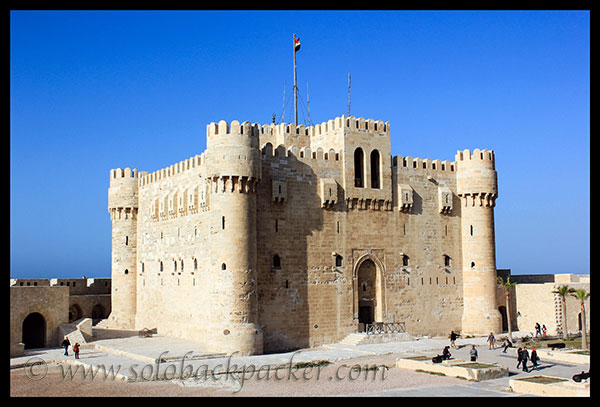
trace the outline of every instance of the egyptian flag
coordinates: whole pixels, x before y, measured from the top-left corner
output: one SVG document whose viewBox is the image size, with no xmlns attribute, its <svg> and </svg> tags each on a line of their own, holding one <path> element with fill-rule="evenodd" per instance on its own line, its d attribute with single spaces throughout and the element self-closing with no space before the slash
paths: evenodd
<svg viewBox="0 0 600 407">
<path fill-rule="evenodd" d="M 300 50 L 301 45 L 299 37 L 298 37 L 294 39 L 294 51 L 296 52 Z"/>
</svg>

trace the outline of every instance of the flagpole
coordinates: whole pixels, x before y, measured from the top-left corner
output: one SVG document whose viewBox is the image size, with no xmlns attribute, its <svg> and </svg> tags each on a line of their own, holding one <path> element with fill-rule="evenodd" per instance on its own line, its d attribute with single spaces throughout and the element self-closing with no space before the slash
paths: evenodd
<svg viewBox="0 0 600 407">
<path fill-rule="evenodd" d="M 297 84 L 296 63 L 296 41 L 295 32 L 293 35 L 293 58 L 294 80 L 294 106 L 295 122 L 296 126 L 298 124 L 297 103 Z"/>
</svg>

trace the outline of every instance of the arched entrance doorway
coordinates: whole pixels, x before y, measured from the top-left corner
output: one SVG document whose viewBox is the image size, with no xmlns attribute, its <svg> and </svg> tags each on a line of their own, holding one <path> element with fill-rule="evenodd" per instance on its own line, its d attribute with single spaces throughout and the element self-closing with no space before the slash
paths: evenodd
<svg viewBox="0 0 600 407">
<path fill-rule="evenodd" d="M 358 331 L 363 332 L 367 324 L 378 322 L 383 322 L 383 316 L 384 312 L 382 266 L 375 259 L 370 256 L 364 256 L 358 260 L 354 270 L 354 303 L 355 317 L 358 321 Z"/>
<path fill-rule="evenodd" d="M 500 306 L 498 309 L 499 312 L 501 316 L 502 322 L 502 332 L 507 332 L 508 330 L 508 320 L 507 316 L 506 307 L 504 306 Z"/>
<path fill-rule="evenodd" d="M 22 341 L 25 349 L 42 348 L 46 346 L 46 323 L 44 317 L 40 314 L 36 312 L 29 314 L 24 320 L 22 326 Z"/>
</svg>

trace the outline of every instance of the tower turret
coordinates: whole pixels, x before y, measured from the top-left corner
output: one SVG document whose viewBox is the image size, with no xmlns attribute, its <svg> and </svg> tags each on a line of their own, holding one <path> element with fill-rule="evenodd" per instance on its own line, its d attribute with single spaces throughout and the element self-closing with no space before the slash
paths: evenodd
<svg viewBox="0 0 600 407">
<path fill-rule="evenodd" d="M 458 151 L 456 156 L 457 180 L 457 193 L 461 201 L 463 288 L 463 296 L 464 306 L 462 322 L 462 332 L 472 334 L 486 334 L 490 332 L 499 332 L 501 328 L 501 317 L 499 312 L 496 308 L 496 268 L 495 253 L 494 208 L 497 195 L 497 175 L 495 169 L 495 157 L 493 151 L 475 149 L 472 154 L 469 150 Z"/>
<path fill-rule="evenodd" d="M 257 286 L 256 201 L 256 188 L 261 176 L 261 154 L 259 148 L 259 126 L 245 122 L 240 125 L 238 121 L 233 121 L 230 126 L 223 120 L 217 124 L 212 123 L 207 126 L 206 179 L 210 186 L 210 214 L 211 230 L 210 271 L 213 283 L 210 291 L 212 308 L 209 332 L 210 342 L 219 346 L 218 351 L 230 353 L 237 352 L 244 354 L 260 354 L 263 350 L 263 338 L 258 319 Z"/>
<path fill-rule="evenodd" d="M 136 275 L 137 235 L 138 189 L 138 174 L 136 169 L 125 168 L 124 170 L 118 168 L 110 171 L 110 186 L 108 192 L 108 210 L 110 214 L 112 223 L 111 276 L 111 314 L 109 318 L 109 325 L 116 328 L 135 329 L 136 301 Z"/>
</svg>

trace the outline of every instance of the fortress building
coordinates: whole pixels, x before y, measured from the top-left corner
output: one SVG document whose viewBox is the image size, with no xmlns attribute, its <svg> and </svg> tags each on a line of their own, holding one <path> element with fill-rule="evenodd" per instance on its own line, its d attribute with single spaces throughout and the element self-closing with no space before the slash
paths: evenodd
<svg viewBox="0 0 600 407">
<path fill-rule="evenodd" d="M 207 127 L 207 151 L 152 173 L 128 169 L 111 169 L 108 206 L 112 222 L 112 310 L 108 323 L 118 329 L 157 328 L 159 334 L 201 341 L 212 351 L 254 354 L 333 343 L 374 323 L 403 326 L 407 333 L 419 335 L 447 335 L 453 330 L 467 335 L 502 331 L 502 318 L 498 308 L 504 304 L 503 295 L 497 295 L 494 230 L 494 208 L 498 192 L 493 150 L 458 151 L 453 162 L 390 155 L 390 123 L 344 116 L 310 127 L 292 124 L 211 123 Z"/>
</svg>

